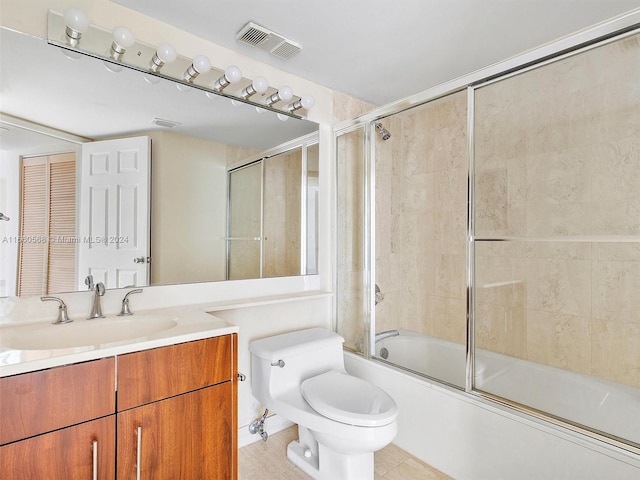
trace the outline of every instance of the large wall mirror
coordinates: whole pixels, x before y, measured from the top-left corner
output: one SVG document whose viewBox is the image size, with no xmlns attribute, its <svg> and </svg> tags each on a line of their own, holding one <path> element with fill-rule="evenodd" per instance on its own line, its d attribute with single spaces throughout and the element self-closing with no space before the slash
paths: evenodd
<svg viewBox="0 0 640 480">
<path fill-rule="evenodd" d="M 141 72 L 125 68 L 113 73 L 100 59 L 84 56 L 74 57 L 40 39 L 2 28 L 0 32 L 0 151 L 0 212 L 9 220 L 0 220 L 0 296 L 23 296 L 84 290 L 87 272 L 113 289 L 136 285 L 162 285 L 317 273 L 317 216 L 315 212 L 318 181 L 317 123 L 292 117 L 283 122 L 273 111 L 257 112 L 255 107 L 191 88 L 181 92 L 171 80 L 148 78 Z M 114 190 L 107 191 L 95 173 L 121 174 Z M 253 256 L 254 263 L 238 265 Z M 241 226 L 243 218 L 255 223 Z"/>
</svg>

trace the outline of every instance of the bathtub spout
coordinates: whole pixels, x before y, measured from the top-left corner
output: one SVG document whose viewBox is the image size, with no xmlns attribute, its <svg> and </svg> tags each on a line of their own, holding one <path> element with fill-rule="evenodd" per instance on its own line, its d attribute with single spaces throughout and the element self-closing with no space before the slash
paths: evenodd
<svg viewBox="0 0 640 480">
<path fill-rule="evenodd" d="M 386 338 L 398 336 L 401 334 L 398 330 L 390 330 L 381 332 L 375 334 L 375 343 L 377 343 L 382 340 Z"/>
</svg>

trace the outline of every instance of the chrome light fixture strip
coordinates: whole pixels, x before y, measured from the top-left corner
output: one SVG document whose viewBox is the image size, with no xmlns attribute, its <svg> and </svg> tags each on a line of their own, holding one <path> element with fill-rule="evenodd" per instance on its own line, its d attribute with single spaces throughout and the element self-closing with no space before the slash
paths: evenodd
<svg viewBox="0 0 640 480">
<path fill-rule="evenodd" d="M 49 9 L 48 14 L 48 35 L 47 42 L 51 45 L 80 54 L 96 58 L 108 63 L 136 70 L 151 77 L 156 77 L 171 81 L 186 87 L 191 87 L 213 95 L 248 104 L 259 108 L 292 118 L 301 119 L 306 117 L 291 112 L 287 107 L 290 103 L 300 101 L 301 97 L 294 95 L 290 101 L 277 102 L 272 105 L 256 102 L 242 96 L 241 92 L 253 83 L 251 79 L 243 78 L 232 87 L 219 91 L 214 88 L 215 81 L 225 74 L 225 71 L 214 67 L 208 72 L 197 75 L 192 81 L 187 81 L 184 77 L 184 73 L 192 66 L 193 60 L 184 56 L 178 55 L 176 60 L 154 70 L 150 65 L 152 59 L 156 54 L 157 48 L 138 40 L 116 60 L 108 54 L 113 41 L 113 36 L 111 32 L 91 24 L 76 46 L 71 46 L 67 41 L 65 20 L 62 14 Z M 277 88 L 269 86 L 264 94 L 264 98 L 268 98 L 278 92 Z"/>
</svg>

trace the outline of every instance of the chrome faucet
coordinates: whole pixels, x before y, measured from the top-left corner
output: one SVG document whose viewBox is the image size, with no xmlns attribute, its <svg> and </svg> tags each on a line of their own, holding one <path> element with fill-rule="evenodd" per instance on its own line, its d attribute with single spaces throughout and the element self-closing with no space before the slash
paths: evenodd
<svg viewBox="0 0 640 480">
<path fill-rule="evenodd" d="M 94 288 L 94 295 L 91 313 L 86 319 L 90 319 L 105 318 L 101 310 L 100 297 L 104 295 L 105 291 L 104 283 L 98 281 Z"/>
<path fill-rule="evenodd" d="M 63 300 L 57 297 L 49 296 L 40 296 L 41 301 L 55 301 L 59 302 L 59 309 L 58 316 L 57 320 L 53 321 L 52 324 L 60 324 L 69 323 L 73 321 L 68 316 L 67 307 Z"/>
<path fill-rule="evenodd" d="M 118 316 L 128 316 L 134 314 L 130 311 L 129 304 L 129 297 L 131 294 L 135 294 L 140 293 L 144 290 L 141 289 L 135 289 L 130 291 L 123 297 L 121 310 Z"/>
<path fill-rule="evenodd" d="M 375 343 L 377 343 L 382 340 L 386 338 L 398 336 L 401 334 L 398 330 L 390 330 L 381 332 L 375 334 Z"/>
</svg>

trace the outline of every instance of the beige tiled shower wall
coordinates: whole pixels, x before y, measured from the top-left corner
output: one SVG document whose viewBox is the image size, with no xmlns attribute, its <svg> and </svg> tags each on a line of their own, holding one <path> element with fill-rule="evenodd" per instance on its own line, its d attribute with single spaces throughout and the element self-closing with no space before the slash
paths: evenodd
<svg viewBox="0 0 640 480">
<path fill-rule="evenodd" d="M 364 227 L 365 203 L 365 181 L 364 132 L 362 128 L 337 137 L 337 163 L 336 167 L 337 177 L 337 263 L 339 272 L 336 291 L 338 331 L 345 339 L 345 346 L 358 351 L 362 351 L 364 338 L 364 324 L 366 320 L 365 303 L 364 272 L 365 264 L 364 259 L 365 231 Z"/>
<path fill-rule="evenodd" d="M 476 236 L 479 240 L 512 237 L 509 241 L 477 241 L 476 246 L 476 347 L 640 387 L 640 208 L 640 35 L 634 35 L 483 87 L 476 91 L 474 137 L 475 150 Z"/>
<path fill-rule="evenodd" d="M 300 211 L 302 199 L 301 181 L 302 177 L 302 149 L 298 148 L 270 158 L 264 162 L 264 209 L 263 230 L 264 234 L 263 251 L 263 277 L 273 277 L 301 274 L 301 218 Z"/>
<path fill-rule="evenodd" d="M 385 299 L 375 307 L 376 331 L 400 328 L 461 343 L 465 343 L 466 327 L 466 241 L 468 164 L 467 147 L 467 96 L 464 90 L 385 119 L 381 123 L 391 132 L 391 138 L 385 142 L 376 136 L 375 165 L 376 201 L 375 209 L 376 281 Z"/>
</svg>

